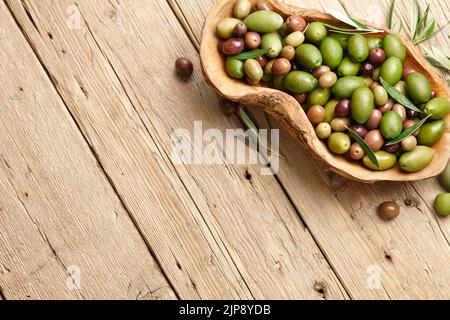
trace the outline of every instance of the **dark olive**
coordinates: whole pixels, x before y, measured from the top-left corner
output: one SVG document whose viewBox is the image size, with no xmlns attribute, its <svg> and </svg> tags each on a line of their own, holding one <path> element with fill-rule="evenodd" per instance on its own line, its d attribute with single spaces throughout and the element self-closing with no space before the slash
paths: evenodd
<svg viewBox="0 0 450 320">
<path fill-rule="evenodd" d="M 402 79 L 405 80 L 408 75 L 417 71 L 412 67 L 408 67 L 404 66 L 403 69 L 402 75 Z"/>
<path fill-rule="evenodd" d="M 419 113 L 416 111 L 410 109 L 406 109 L 406 114 L 408 118 L 415 118 L 419 117 Z"/>
<path fill-rule="evenodd" d="M 296 62 L 294 61 L 292 61 L 291 64 L 291 71 L 298 71 L 300 68 Z"/>
<path fill-rule="evenodd" d="M 305 94 L 293 94 L 293 96 L 297 101 L 300 105 L 303 105 L 305 102 L 307 98 L 307 95 Z"/>
<path fill-rule="evenodd" d="M 266 64 L 267 66 L 268 58 L 264 56 L 259 56 L 261 57 L 258 57 L 254 60 L 258 61 L 262 68 L 265 68 Z"/>
<path fill-rule="evenodd" d="M 431 99 L 435 98 L 437 96 L 436 91 L 432 90 L 431 93 Z"/>
<path fill-rule="evenodd" d="M 240 23 L 239 23 L 235 26 L 233 31 L 233 35 L 240 38 L 243 38 L 246 34 L 248 30 L 247 26 L 242 22 Z"/>
<path fill-rule="evenodd" d="M 394 153 L 398 152 L 401 148 L 401 143 L 397 143 L 397 144 L 387 146 L 387 145 L 383 147 L 384 150 L 390 153 Z"/>
<path fill-rule="evenodd" d="M 235 102 L 224 98 L 220 98 L 219 105 L 222 112 L 227 115 L 231 115 L 237 112 L 239 108 L 239 107 L 238 103 Z"/>
<path fill-rule="evenodd" d="M 350 126 L 350 129 L 360 136 L 360 137 L 364 139 L 366 136 L 368 132 L 368 130 L 364 125 L 360 124 L 354 124 Z"/>
<path fill-rule="evenodd" d="M 224 43 L 222 52 L 227 56 L 231 56 L 236 55 L 240 53 L 244 50 L 245 46 L 243 39 L 239 38 L 231 38 Z"/>
<path fill-rule="evenodd" d="M 380 66 L 386 59 L 386 54 L 384 50 L 380 48 L 376 48 L 372 50 L 371 49 L 369 56 L 369 62 L 375 66 Z"/>
<path fill-rule="evenodd" d="M 363 75 L 372 76 L 374 71 L 374 67 L 371 63 L 367 62 L 365 63 L 363 63 L 361 67 L 361 72 Z"/>
<path fill-rule="evenodd" d="M 399 207 L 395 202 L 391 201 L 389 201 L 382 203 L 378 208 L 378 213 L 380 217 L 386 220 L 391 220 L 399 216 L 400 212 L 400 208 Z"/>
<path fill-rule="evenodd" d="M 217 48 L 220 53 L 223 53 L 223 46 L 225 42 L 224 40 L 220 40 L 218 43 Z"/>
<path fill-rule="evenodd" d="M 303 18 L 299 16 L 294 15 L 289 17 L 286 20 L 286 24 L 288 28 L 291 32 L 299 31 L 303 32 L 305 30 L 307 23 Z"/>
<path fill-rule="evenodd" d="M 193 71 L 193 65 L 191 61 L 186 58 L 182 57 L 181 57 L 176 60 L 175 65 L 177 75 L 182 78 L 185 79 L 189 78 L 192 75 Z"/>
<path fill-rule="evenodd" d="M 275 76 L 280 76 L 285 75 L 289 72 L 291 68 L 291 64 L 290 61 L 284 58 L 278 58 L 274 63 L 272 69 L 272 75 Z"/>
<path fill-rule="evenodd" d="M 346 99 L 339 101 L 335 108 L 335 113 L 336 117 L 343 118 L 347 117 L 350 114 L 351 104 L 350 100 Z"/>
<path fill-rule="evenodd" d="M 256 49 L 260 46 L 261 42 L 261 36 L 256 32 L 247 32 L 247 33 L 245 36 L 245 47 L 252 50 Z"/>
</svg>

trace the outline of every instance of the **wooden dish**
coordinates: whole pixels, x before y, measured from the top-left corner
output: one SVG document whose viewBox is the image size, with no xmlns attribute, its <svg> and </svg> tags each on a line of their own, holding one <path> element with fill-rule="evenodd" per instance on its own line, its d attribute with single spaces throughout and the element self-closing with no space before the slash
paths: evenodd
<svg viewBox="0 0 450 320">
<path fill-rule="evenodd" d="M 318 139 L 312 125 L 300 105 L 291 95 L 271 88 L 252 86 L 242 81 L 231 79 L 225 71 L 225 62 L 224 58 L 217 49 L 219 40 L 215 33 L 217 24 L 225 18 L 232 17 L 233 7 L 236 1 L 219 0 L 209 13 L 204 24 L 200 51 L 202 70 L 205 78 L 212 88 L 225 98 L 241 103 L 242 105 L 259 107 L 272 116 L 285 127 L 292 136 L 302 144 L 318 159 L 326 163 L 330 169 L 343 176 L 356 180 L 368 183 L 380 181 L 415 181 L 435 177 L 443 171 L 449 159 L 450 127 L 450 114 L 446 119 L 447 128 L 444 136 L 434 147 L 436 154 L 431 164 L 421 171 L 414 173 L 402 172 L 398 165 L 387 171 L 373 171 L 366 168 L 363 164 L 349 161 L 345 157 L 332 154 L 324 142 Z M 424 57 L 416 46 L 399 34 L 407 49 L 407 59 L 405 64 L 426 75 L 437 95 L 449 99 L 450 93 L 446 82 L 442 76 Z M 309 22 L 320 21 L 342 26 L 342 23 L 331 16 L 315 10 L 302 9 L 281 3 L 275 0 L 266 0 L 273 5 L 274 10 L 286 18 L 291 15 L 300 15 Z M 386 28 L 361 21 L 366 24 L 390 34 L 398 34 Z M 378 34 L 379 38 L 385 34 Z"/>
</svg>

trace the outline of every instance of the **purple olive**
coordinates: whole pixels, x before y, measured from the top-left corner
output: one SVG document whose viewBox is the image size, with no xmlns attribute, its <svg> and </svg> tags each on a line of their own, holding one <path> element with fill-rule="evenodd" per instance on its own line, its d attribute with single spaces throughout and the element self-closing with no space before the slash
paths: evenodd
<svg viewBox="0 0 450 320">
<path fill-rule="evenodd" d="M 248 29 L 246 25 L 242 22 L 236 25 L 233 31 L 233 35 L 239 38 L 243 38 L 247 33 Z"/>
<path fill-rule="evenodd" d="M 291 71 L 298 71 L 300 69 L 297 63 L 295 62 L 291 62 Z"/>
<path fill-rule="evenodd" d="M 240 53 L 244 50 L 245 47 L 244 40 L 240 38 L 231 38 L 225 42 L 222 48 L 223 53 L 228 56 L 231 56 L 236 55 Z"/>
<path fill-rule="evenodd" d="M 369 61 L 372 65 L 377 66 L 383 64 L 387 57 L 386 58 L 386 54 L 384 50 L 380 48 L 376 48 L 372 50 L 371 49 L 369 56 Z"/>
<path fill-rule="evenodd" d="M 416 111 L 410 109 L 406 109 L 406 114 L 408 118 L 417 118 L 419 117 L 419 113 Z"/>
<path fill-rule="evenodd" d="M 358 124 L 354 124 L 350 126 L 350 129 L 360 136 L 360 137 L 364 139 L 368 132 L 368 130 L 364 125 Z"/>
<path fill-rule="evenodd" d="M 403 69 L 402 75 L 402 79 L 405 80 L 408 75 L 417 71 L 412 67 L 410 67 L 404 66 Z"/>
<path fill-rule="evenodd" d="M 361 67 L 361 72 L 363 75 L 372 76 L 374 72 L 374 65 L 368 62 L 365 62 Z"/>
<path fill-rule="evenodd" d="M 226 115 L 231 115 L 237 112 L 239 108 L 239 107 L 238 103 L 235 102 L 224 98 L 220 98 L 219 105 L 222 112 Z"/>
<path fill-rule="evenodd" d="M 390 153 L 395 153 L 401 149 L 401 143 L 397 143 L 397 144 L 386 146 L 383 147 L 384 150 Z"/>
<path fill-rule="evenodd" d="M 346 99 L 339 101 L 335 108 L 335 113 L 336 117 L 343 118 L 347 117 L 350 114 L 351 104 L 350 100 Z"/>
</svg>

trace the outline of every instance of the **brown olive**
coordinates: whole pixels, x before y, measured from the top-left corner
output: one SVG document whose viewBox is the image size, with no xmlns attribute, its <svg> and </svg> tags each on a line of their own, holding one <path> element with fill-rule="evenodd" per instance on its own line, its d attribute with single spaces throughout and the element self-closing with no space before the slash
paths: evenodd
<svg viewBox="0 0 450 320">
<path fill-rule="evenodd" d="M 412 127 L 416 124 L 416 121 L 411 119 L 407 119 L 403 124 L 403 130 L 406 130 Z M 417 137 L 418 136 L 420 132 L 420 128 L 415 131 L 414 130 L 413 136 Z"/>
<path fill-rule="evenodd" d="M 331 121 L 331 126 L 334 132 L 345 132 L 350 124 L 351 122 L 352 121 L 348 118 L 336 118 Z"/>
<path fill-rule="evenodd" d="M 351 109 L 351 103 L 349 99 L 345 99 L 340 101 L 339 101 L 335 108 L 335 113 L 336 117 L 343 118 L 347 117 L 350 113 Z"/>
<path fill-rule="evenodd" d="M 245 47 L 244 41 L 240 38 L 231 38 L 224 43 L 222 52 L 226 55 L 229 56 L 237 55 L 243 51 Z"/>
<path fill-rule="evenodd" d="M 224 40 L 220 40 L 217 45 L 217 48 L 220 53 L 223 53 L 223 46 L 225 42 Z"/>
<path fill-rule="evenodd" d="M 288 17 L 286 21 L 286 24 L 288 28 L 291 32 L 299 31 L 303 32 L 305 29 L 307 25 L 307 22 L 303 18 L 299 16 L 294 15 L 289 17 Z"/>
<path fill-rule="evenodd" d="M 383 148 L 386 152 L 392 153 L 395 153 L 399 151 L 401 148 L 401 143 L 397 143 L 397 144 L 387 146 L 386 144 Z"/>
<path fill-rule="evenodd" d="M 246 34 L 248 30 L 247 26 L 242 22 L 240 23 L 239 23 L 235 26 L 233 31 L 233 35 L 240 38 L 243 38 Z"/>
<path fill-rule="evenodd" d="M 364 125 L 360 124 L 352 124 L 350 127 L 350 129 L 360 136 L 360 137 L 364 139 L 366 136 L 368 132 L 368 130 Z"/>
<path fill-rule="evenodd" d="M 283 48 L 280 55 L 281 58 L 284 58 L 290 61 L 291 61 L 295 58 L 296 54 L 296 51 L 294 47 L 288 45 L 288 46 L 283 47 Z"/>
<path fill-rule="evenodd" d="M 417 71 L 412 67 L 408 67 L 404 66 L 402 74 L 402 79 L 405 80 L 408 75 L 415 72 Z"/>
<path fill-rule="evenodd" d="M 373 130 L 368 132 L 364 140 L 370 146 L 373 151 L 378 151 L 383 147 L 384 143 L 384 139 L 382 135 L 380 130 Z"/>
<path fill-rule="evenodd" d="M 273 66 L 276 60 L 277 59 L 273 59 L 273 60 L 268 61 L 265 66 L 264 69 L 265 73 L 270 74 L 268 75 L 273 75 Z"/>
<path fill-rule="evenodd" d="M 222 112 L 227 115 L 231 115 L 237 112 L 239 108 L 239 104 L 235 102 L 224 98 L 220 98 L 219 105 Z"/>
<path fill-rule="evenodd" d="M 307 113 L 308 118 L 313 125 L 317 125 L 320 123 L 324 122 L 325 116 L 325 110 L 322 106 L 318 105 L 311 106 Z"/>
<path fill-rule="evenodd" d="M 377 87 L 380 86 L 380 83 L 376 81 L 372 81 L 369 87 L 372 91 Z"/>
<path fill-rule="evenodd" d="M 379 128 L 383 115 L 381 111 L 377 109 L 373 110 L 369 119 L 366 124 L 366 127 L 370 130 L 374 130 L 378 128 Z"/>
<path fill-rule="evenodd" d="M 251 50 L 257 49 L 260 46 L 261 42 L 261 36 L 256 32 L 247 32 L 244 39 L 245 45 L 245 47 Z"/>
<path fill-rule="evenodd" d="M 273 9 L 272 5 L 267 2 L 263 0 L 258 0 L 256 3 L 256 9 L 259 11 L 263 10 L 268 11 L 272 11 Z"/>
<path fill-rule="evenodd" d="M 406 109 L 406 114 L 408 118 L 417 118 L 419 117 L 419 113 L 417 111 L 409 109 Z"/>
<path fill-rule="evenodd" d="M 353 143 L 350 148 L 349 152 L 349 156 L 354 160 L 361 160 L 363 157 L 364 159 L 365 154 L 361 146 L 357 143 Z"/>
<path fill-rule="evenodd" d="M 293 94 L 293 96 L 297 101 L 300 105 L 303 105 L 305 102 L 307 98 L 307 95 L 305 94 Z"/>
<path fill-rule="evenodd" d="M 437 96 L 436 91 L 432 90 L 431 93 L 431 99 L 435 98 Z"/>
<path fill-rule="evenodd" d="M 178 76 L 184 79 L 188 78 L 192 75 L 193 71 L 193 65 L 191 61 L 186 58 L 182 57 L 181 57 L 176 60 L 175 65 L 176 72 Z"/>
<path fill-rule="evenodd" d="M 384 50 L 380 48 L 376 48 L 372 50 L 371 49 L 369 56 L 369 61 L 372 65 L 377 66 L 381 66 L 379 65 L 383 64 L 386 59 L 386 54 Z"/>
<path fill-rule="evenodd" d="M 383 114 L 389 111 L 391 111 L 395 103 L 393 99 L 390 98 L 386 104 L 378 108 L 378 110 L 380 110 Z"/>
<path fill-rule="evenodd" d="M 257 62 L 258 60 L 258 62 L 261 66 L 264 69 L 268 62 L 268 58 L 264 56 L 260 56 L 255 59 Z"/>
<path fill-rule="evenodd" d="M 398 114 L 399 114 L 402 119 L 403 123 L 406 119 L 406 110 L 404 106 L 400 104 L 397 103 L 396 105 L 395 103 L 392 110 Z"/>
<path fill-rule="evenodd" d="M 333 72 L 330 71 L 325 73 L 319 78 L 319 84 L 321 88 L 330 88 L 334 86 L 336 84 L 337 80 L 337 75 Z"/>
<path fill-rule="evenodd" d="M 292 61 L 291 64 L 291 71 L 296 71 L 300 70 L 300 68 L 296 62 L 294 61 Z"/>
<path fill-rule="evenodd" d="M 411 151 L 416 148 L 417 144 L 417 140 L 416 137 L 412 136 L 409 136 L 401 142 L 401 146 L 403 150 L 407 152 L 410 151 Z"/>
<path fill-rule="evenodd" d="M 371 63 L 367 62 L 365 63 L 363 63 L 360 70 L 363 75 L 372 76 L 374 71 L 374 67 Z"/>
<path fill-rule="evenodd" d="M 286 74 L 289 73 L 290 69 L 291 69 L 291 65 L 290 61 L 284 58 L 278 58 L 280 59 L 276 59 L 273 65 L 272 70 L 272 75 L 275 76 L 281 76 Z"/>
<path fill-rule="evenodd" d="M 325 73 L 331 71 L 330 67 L 326 66 L 327 65 L 323 65 L 316 68 L 312 71 L 312 75 L 316 78 L 318 79 Z"/>
<path fill-rule="evenodd" d="M 400 208 L 395 202 L 391 201 L 389 201 L 382 203 L 378 208 L 378 213 L 381 218 L 387 220 L 391 220 L 399 216 L 400 212 Z"/>
</svg>

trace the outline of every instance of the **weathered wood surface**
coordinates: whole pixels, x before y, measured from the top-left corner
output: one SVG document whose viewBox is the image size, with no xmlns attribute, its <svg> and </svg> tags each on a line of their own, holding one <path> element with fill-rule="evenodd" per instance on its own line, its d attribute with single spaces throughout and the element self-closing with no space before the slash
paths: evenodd
<svg viewBox="0 0 450 320">
<path fill-rule="evenodd" d="M 450 224 L 449 220 L 437 219 L 431 204 L 436 193 L 443 192 L 434 181 L 429 181 L 411 184 L 386 183 L 369 186 L 345 180 L 333 174 L 327 174 L 319 164 L 290 138 L 286 134 L 282 136 L 281 150 L 289 159 L 281 164 L 280 181 L 298 209 L 302 218 L 325 254 L 352 298 L 449 298 L 450 278 L 444 266 L 450 259 L 449 233 L 447 229 Z M 195 7 L 190 1 L 178 0 L 169 0 L 175 12 L 184 13 L 180 23 L 186 22 L 185 29 L 192 33 L 194 42 L 199 42 L 203 17 L 214 1 L 208 0 L 197 1 Z M 345 12 L 346 7 L 361 10 L 372 5 L 382 11 L 382 16 L 386 16 L 388 4 L 374 1 L 367 1 L 356 7 L 348 2 L 345 9 L 339 1 L 301 1 L 291 0 L 286 2 L 302 7 L 315 8 L 323 10 L 327 8 L 337 9 Z M 394 222 L 387 223 L 376 217 L 376 206 L 387 199 L 393 199 L 402 205 L 403 215 Z M 367 283 L 373 279 L 374 269 L 381 272 L 381 287 L 375 289 Z M 367 18 L 365 11 L 361 16 Z M 410 9 L 398 8 L 405 11 Z"/>
<path fill-rule="evenodd" d="M 47 298 L 74 299 L 109 298 L 114 299 L 157 298 L 176 298 L 173 292 L 107 179 L 71 117 L 3 2 L 0 2 L 0 68 L 2 72 L 0 92 L 0 295 L 7 299 L 43 299 Z M 78 268 L 80 272 L 80 283 L 76 274 L 69 277 Z M 78 284 L 82 290 L 70 290 Z"/>
<path fill-rule="evenodd" d="M 219 298 L 307 298 L 311 299 L 450 298 L 450 276 L 447 270 L 450 260 L 450 221 L 436 218 L 432 205 L 433 198 L 440 190 L 434 180 L 412 184 L 381 184 L 369 186 L 351 182 L 325 172 L 317 162 L 282 131 L 282 151 L 287 157 L 277 178 L 259 176 L 259 166 L 177 166 L 170 157 L 173 144 L 170 135 L 176 127 L 192 130 L 194 121 L 203 121 L 203 128 L 238 128 L 241 124 L 234 118 L 224 118 L 217 107 L 217 98 L 207 87 L 200 73 L 197 50 L 203 18 L 214 1 L 83 0 L 78 2 L 80 26 L 73 29 L 73 2 L 66 0 L 5 0 L 9 10 L 1 3 L 1 42 L 0 66 L 8 76 L 0 79 L 2 94 L 0 153 L 6 162 L 0 161 L 0 298 L 154 298 Z M 387 13 L 388 0 L 366 1 L 356 8 L 347 1 L 313 1 L 289 0 L 292 4 L 314 8 L 336 8 L 364 18 L 376 7 Z M 391 223 L 382 222 L 374 210 L 380 202 L 392 198 L 402 205 L 403 216 Z M 172 72 L 174 59 L 182 55 L 191 58 L 197 71 L 189 83 L 179 82 Z M 78 264 L 84 270 L 81 291 L 65 289 L 67 273 L 63 265 Z M 445 8 L 448 4 L 435 0 L 432 8 L 438 20 L 447 21 Z M 407 0 L 398 0 L 399 12 L 409 13 Z M 12 19 L 13 15 L 34 52 L 30 48 Z M 432 43 L 444 49 L 445 39 L 441 38 Z"/>
</svg>

